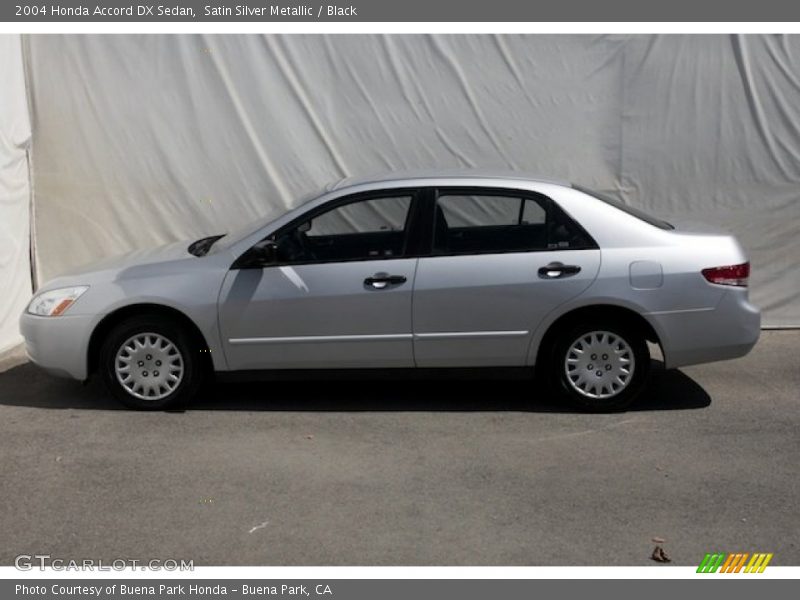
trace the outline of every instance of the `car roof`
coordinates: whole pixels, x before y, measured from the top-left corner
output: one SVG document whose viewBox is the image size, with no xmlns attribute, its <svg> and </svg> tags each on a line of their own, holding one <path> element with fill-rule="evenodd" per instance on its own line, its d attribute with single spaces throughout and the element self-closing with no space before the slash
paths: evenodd
<svg viewBox="0 0 800 600">
<path fill-rule="evenodd" d="M 358 186 L 367 186 L 389 184 L 395 185 L 407 181 L 437 180 L 437 185 L 442 185 L 441 181 L 444 180 L 453 185 L 463 184 L 465 180 L 489 179 L 498 181 L 507 180 L 512 186 L 514 182 L 525 181 L 550 184 L 571 187 L 571 183 L 561 180 L 546 178 L 524 172 L 507 170 L 463 169 L 444 169 L 440 170 L 395 171 L 364 177 L 350 177 L 344 178 L 329 186 L 326 191 L 331 192 Z"/>
</svg>

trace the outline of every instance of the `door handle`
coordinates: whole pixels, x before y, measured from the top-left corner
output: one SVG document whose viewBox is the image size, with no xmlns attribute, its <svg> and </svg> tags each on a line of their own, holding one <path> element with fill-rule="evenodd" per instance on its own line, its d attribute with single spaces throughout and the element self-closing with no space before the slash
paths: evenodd
<svg viewBox="0 0 800 600">
<path fill-rule="evenodd" d="M 563 263 L 555 261 L 548 264 L 538 269 L 539 277 L 545 279 L 556 279 L 569 277 L 580 272 L 581 267 L 576 265 L 564 265 Z"/>
<path fill-rule="evenodd" d="M 368 277 L 364 280 L 364 285 L 376 289 L 384 289 L 392 285 L 399 285 L 406 282 L 407 278 L 402 275 L 391 275 L 387 273 L 381 272 Z"/>
</svg>

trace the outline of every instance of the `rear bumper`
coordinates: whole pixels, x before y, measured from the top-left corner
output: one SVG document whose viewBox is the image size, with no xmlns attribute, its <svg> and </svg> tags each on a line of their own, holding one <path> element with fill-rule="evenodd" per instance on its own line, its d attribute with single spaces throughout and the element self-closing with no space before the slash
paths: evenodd
<svg viewBox="0 0 800 600">
<path fill-rule="evenodd" d="M 749 303 L 746 289 L 730 289 L 724 294 L 715 309 L 690 311 L 678 311 L 666 313 L 651 313 L 646 315 L 660 336 L 666 367 L 671 368 L 738 358 L 747 354 L 755 345 L 759 338 L 761 318 L 759 309 Z"/>
<path fill-rule="evenodd" d="M 20 329 L 25 341 L 26 351 L 31 361 L 53 375 L 81 380 L 85 380 L 88 376 L 87 362 L 88 358 L 88 345 L 93 325 L 93 316 L 71 315 L 64 315 L 57 317 L 42 317 L 24 313 L 20 319 Z"/>
</svg>

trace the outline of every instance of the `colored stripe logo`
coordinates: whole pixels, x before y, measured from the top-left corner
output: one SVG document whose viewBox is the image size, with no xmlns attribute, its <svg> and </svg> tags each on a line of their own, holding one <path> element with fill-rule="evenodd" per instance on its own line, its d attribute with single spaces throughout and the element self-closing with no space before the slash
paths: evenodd
<svg viewBox="0 0 800 600">
<path fill-rule="evenodd" d="M 773 553 L 706 553 L 696 572 L 699 573 L 763 573 L 773 556 Z"/>
</svg>

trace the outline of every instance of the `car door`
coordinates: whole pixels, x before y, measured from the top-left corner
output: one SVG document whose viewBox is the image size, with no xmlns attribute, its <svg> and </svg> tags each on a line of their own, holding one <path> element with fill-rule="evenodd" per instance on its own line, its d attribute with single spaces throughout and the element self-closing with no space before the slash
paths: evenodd
<svg viewBox="0 0 800 600">
<path fill-rule="evenodd" d="M 270 237 L 275 256 L 269 265 L 259 268 L 233 268 L 226 277 L 221 292 L 219 307 L 220 328 L 229 367 L 233 370 L 294 368 L 413 367 L 411 301 L 417 259 L 406 255 L 417 204 L 418 191 L 404 189 L 351 196 L 335 200 L 297 219 Z"/>
<path fill-rule="evenodd" d="M 477 188 L 439 188 L 431 201 L 433 240 L 430 256 L 420 258 L 415 281 L 413 313 L 415 362 L 418 367 L 524 366 L 532 334 L 545 315 L 569 299 L 583 292 L 596 277 L 600 262 L 600 252 L 592 238 L 548 197 L 527 191 Z"/>
</svg>

